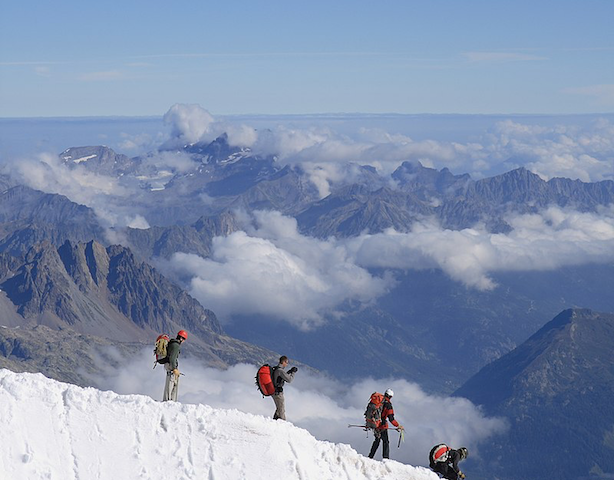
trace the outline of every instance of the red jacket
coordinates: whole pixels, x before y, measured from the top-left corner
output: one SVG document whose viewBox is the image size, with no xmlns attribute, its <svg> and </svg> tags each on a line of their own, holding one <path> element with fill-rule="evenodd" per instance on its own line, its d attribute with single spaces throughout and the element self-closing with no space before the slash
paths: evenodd
<svg viewBox="0 0 614 480">
<path fill-rule="evenodd" d="M 394 418 L 394 412 L 392 404 L 389 400 L 385 400 L 383 406 L 381 418 L 381 425 L 376 428 L 380 430 L 389 429 L 387 421 L 389 420 L 395 428 L 401 426 Z"/>
</svg>

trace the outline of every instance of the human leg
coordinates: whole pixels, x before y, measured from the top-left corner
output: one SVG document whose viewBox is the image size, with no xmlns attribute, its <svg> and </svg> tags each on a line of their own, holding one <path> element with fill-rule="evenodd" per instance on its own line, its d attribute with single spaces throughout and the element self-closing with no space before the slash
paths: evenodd
<svg viewBox="0 0 614 480">
<path fill-rule="evenodd" d="M 376 431 L 374 440 L 369 454 L 369 458 L 374 458 L 380 443 L 380 435 Z"/>
<path fill-rule="evenodd" d="M 388 459 L 389 457 L 390 446 L 389 441 L 388 431 L 389 430 L 386 429 L 382 430 L 381 436 L 383 444 L 383 458 Z"/>
<path fill-rule="evenodd" d="M 273 399 L 276 406 L 276 410 L 273 419 L 279 419 L 286 420 L 285 409 L 285 401 L 283 392 L 273 394 Z"/>
</svg>

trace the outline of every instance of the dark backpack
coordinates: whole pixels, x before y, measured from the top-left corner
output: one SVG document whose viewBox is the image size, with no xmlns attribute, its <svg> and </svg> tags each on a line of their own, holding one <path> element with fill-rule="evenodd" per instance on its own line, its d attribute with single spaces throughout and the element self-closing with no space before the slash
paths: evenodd
<svg viewBox="0 0 614 480">
<path fill-rule="evenodd" d="M 375 391 L 371 396 L 369 403 L 368 403 L 364 414 L 365 416 L 366 427 L 371 429 L 375 429 L 381 425 L 381 416 L 383 408 L 384 399 L 384 395 Z"/>
</svg>

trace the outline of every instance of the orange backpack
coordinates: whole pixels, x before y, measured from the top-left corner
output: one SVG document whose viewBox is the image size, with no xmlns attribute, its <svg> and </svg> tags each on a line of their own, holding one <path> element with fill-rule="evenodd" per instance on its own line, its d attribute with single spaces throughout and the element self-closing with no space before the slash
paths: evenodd
<svg viewBox="0 0 614 480">
<path fill-rule="evenodd" d="M 383 406 L 384 399 L 384 395 L 375 391 L 371 396 L 366 408 L 365 413 L 365 419 L 367 428 L 375 429 L 381 425 L 381 417 Z"/>
</svg>

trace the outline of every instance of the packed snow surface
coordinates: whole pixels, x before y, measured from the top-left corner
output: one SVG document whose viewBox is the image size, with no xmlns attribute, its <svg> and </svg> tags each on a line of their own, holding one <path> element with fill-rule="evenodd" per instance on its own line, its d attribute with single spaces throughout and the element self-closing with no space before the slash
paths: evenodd
<svg viewBox="0 0 614 480">
<path fill-rule="evenodd" d="M 0 479 L 15 480 L 125 480 L 169 478 L 174 480 L 291 479 L 337 480 L 341 479 L 434 480 L 439 477 L 425 468 L 408 466 L 391 460 L 379 461 L 362 456 L 348 445 L 318 441 L 307 431 L 289 423 L 233 410 L 218 409 L 205 405 L 189 405 L 173 402 L 162 403 L 141 395 L 119 395 L 112 392 L 80 387 L 51 380 L 40 374 L 15 373 L 0 369 L 0 410 L 3 419 L 0 431 Z"/>
</svg>

